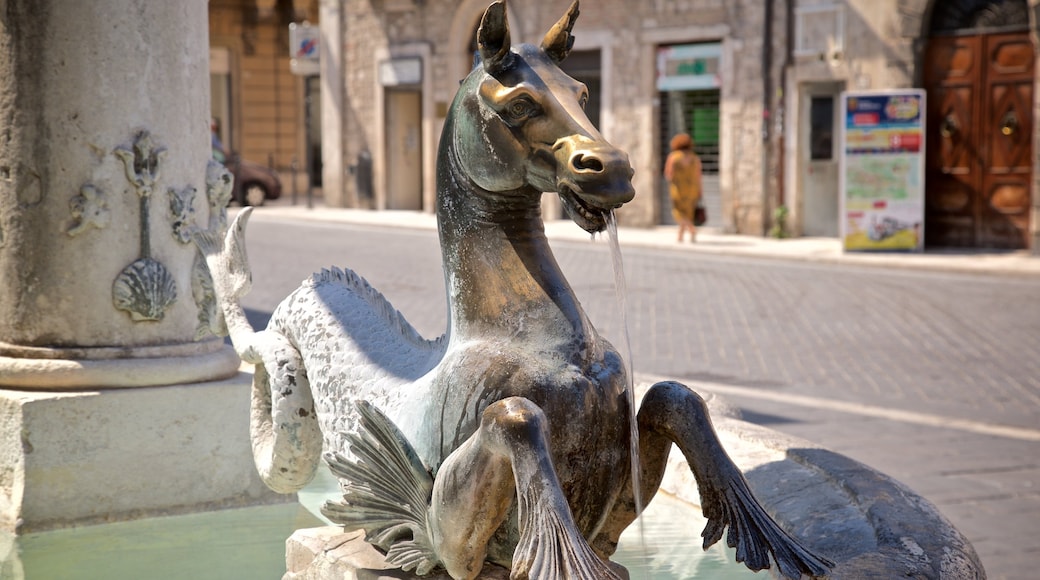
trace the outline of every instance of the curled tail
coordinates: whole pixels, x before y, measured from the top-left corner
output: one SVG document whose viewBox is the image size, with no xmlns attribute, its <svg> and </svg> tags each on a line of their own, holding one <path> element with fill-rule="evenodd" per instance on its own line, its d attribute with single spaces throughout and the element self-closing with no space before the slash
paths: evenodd
<svg viewBox="0 0 1040 580">
<path fill-rule="evenodd" d="M 254 332 L 240 303 L 251 287 L 251 275 L 244 242 L 245 229 L 253 208 L 244 208 L 225 232 L 218 229 L 196 232 L 192 238 L 204 256 L 213 281 L 214 292 L 235 350 L 244 361 L 255 365 L 250 410 L 250 432 L 254 462 L 261 478 L 269 488 L 280 493 L 292 493 L 306 485 L 313 477 L 321 456 L 322 438 L 307 374 L 300 353 L 287 337 L 275 331 Z"/>
<path fill-rule="evenodd" d="M 250 434 L 254 463 L 261 478 L 269 488 L 279 493 L 292 493 L 298 491 L 313 479 L 320 461 L 322 448 L 322 436 L 308 377 L 300 353 L 283 335 L 264 332 L 267 337 L 262 354 L 263 361 L 255 366 L 250 409 Z"/>
</svg>

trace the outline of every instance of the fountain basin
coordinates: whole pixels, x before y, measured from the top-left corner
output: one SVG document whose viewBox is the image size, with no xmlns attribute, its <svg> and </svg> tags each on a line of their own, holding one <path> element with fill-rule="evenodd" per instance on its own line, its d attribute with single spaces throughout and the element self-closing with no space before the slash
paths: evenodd
<svg viewBox="0 0 1040 580">
<path fill-rule="evenodd" d="M 763 506 L 780 524 L 812 550 L 836 562 L 830 578 L 846 579 L 907 577 L 950 580 L 985 578 L 983 567 L 971 544 L 930 502 L 897 481 L 869 467 L 809 442 L 743 421 L 735 408 L 700 385 L 690 384 L 708 401 L 716 431 L 734 462 L 741 468 Z M 330 578 L 416 578 L 398 571 L 387 571 L 378 552 L 363 542 L 359 534 L 345 534 L 335 526 L 297 530 L 287 543 L 287 571 L 284 580 L 314 580 Z M 661 489 L 665 497 L 655 498 L 648 510 L 662 500 L 697 506 L 699 499 L 696 483 L 682 455 L 674 447 Z M 697 547 L 702 524 L 674 517 L 687 528 L 682 532 Z M 735 565 L 724 567 L 727 578 L 753 577 L 744 567 Z M 487 566 L 481 578 L 496 579 L 509 577 L 505 570 Z M 637 399 L 659 378 L 640 377 Z M 697 575 L 666 575 L 652 569 L 649 578 L 693 578 Z M 618 554 L 627 557 L 636 551 L 623 543 Z M 301 498 L 302 503 L 320 504 L 319 497 Z M 644 572 L 632 567 L 632 578 L 646 577 Z M 732 550 L 726 550 L 726 557 L 732 559 Z M 321 492 L 335 494 L 335 489 Z"/>
<path fill-rule="evenodd" d="M 308 572 L 310 578 L 407 578 L 398 570 L 386 570 L 379 553 L 355 534 L 346 534 L 348 542 L 343 542 L 341 529 L 333 526 L 314 527 L 329 523 L 315 513 L 322 500 L 336 494 L 338 484 L 327 470 L 320 470 L 317 480 L 299 493 L 299 502 L 286 503 L 85 526 L 28 534 L 17 538 L 0 533 L 0 577 L 4 580 L 30 580 L 60 578 L 64 580 L 124 579 L 177 580 L 255 580 L 281 577 L 286 567 L 286 538 L 296 530 L 305 543 L 289 542 L 288 561 L 293 561 L 310 551 L 310 561 L 327 547 L 331 548 L 321 559 L 329 565 L 323 569 L 318 562 Z M 632 572 L 631 578 L 653 578 L 657 580 L 687 580 L 706 577 L 718 580 L 749 580 L 760 577 L 733 563 L 731 554 L 718 545 L 702 553 L 695 531 L 703 525 L 698 508 L 662 493 L 646 513 L 648 551 L 643 552 L 633 527 L 625 533 L 616 558 Z M 351 577 L 342 571 L 342 558 L 350 559 L 361 572 Z M 507 570 L 486 570 L 486 577 L 507 579 Z M 286 578 L 302 578 L 286 573 Z"/>
<path fill-rule="evenodd" d="M 640 540 L 638 527 L 634 524 L 623 535 L 613 560 L 623 566 L 633 579 L 674 580 L 692 580 L 698 578 L 711 578 L 715 580 L 750 580 L 763 577 L 734 562 L 732 552 L 718 544 L 706 551 L 701 551 L 699 533 L 705 523 L 698 507 L 666 493 L 658 495 L 643 514 L 646 550 Z M 345 532 L 333 524 L 319 527 L 297 530 L 286 543 L 286 573 L 282 580 L 368 579 L 373 580 L 410 578 L 415 577 L 388 566 L 379 552 L 365 541 L 361 532 Z M 339 499 L 338 483 L 327 470 L 321 470 L 313 483 L 300 492 L 300 503 L 312 514 L 330 524 L 317 509 L 327 499 Z M 510 571 L 494 565 L 485 565 L 481 579 L 494 580 L 508 580 Z M 422 577 L 426 580 L 452 580 L 446 573 Z"/>
<path fill-rule="evenodd" d="M 0 534 L 0 577 L 16 580 L 42 578 L 152 578 L 156 580 L 188 578 L 250 579 L 276 577 L 284 572 L 287 580 L 338 578 L 410 578 L 399 570 L 386 570 L 378 553 L 355 534 L 345 535 L 316 515 L 321 502 L 337 493 L 336 482 L 324 468 L 315 482 L 299 493 L 300 502 L 88 526 L 15 537 Z M 739 465 L 769 513 L 812 548 L 838 563 L 831 578 L 904 577 L 945 579 L 984 578 L 984 572 L 971 544 L 926 500 L 884 474 L 814 444 L 739 420 L 737 411 L 701 385 L 694 385 L 707 399 L 716 428 L 731 457 Z M 717 545 L 706 555 L 699 548 L 700 517 L 696 485 L 680 454 L 673 452 L 661 491 L 647 508 L 647 553 L 642 551 L 634 524 L 626 533 L 615 557 L 637 578 L 664 580 L 762 578 L 768 573 L 754 575 L 732 561 L 732 551 Z M 508 578 L 504 570 L 485 569 L 486 578 Z M 637 389 L 655 381 L 644 377 Z"/>
</svg>

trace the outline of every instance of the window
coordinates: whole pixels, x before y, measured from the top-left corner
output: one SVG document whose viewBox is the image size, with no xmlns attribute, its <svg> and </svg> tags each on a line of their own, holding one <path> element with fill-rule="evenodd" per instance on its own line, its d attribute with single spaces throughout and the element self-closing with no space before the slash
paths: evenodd
<svg viewBox="0 0 1040 580">
<path fill-rule="evenodd" d="M 833 150 L 834 134 L 834 98 L 830 96 L 813 96 L 810 103 L 810 122 L 809 143 L 811 160 L 832 160 L 834 156 Z"/>
</svg>

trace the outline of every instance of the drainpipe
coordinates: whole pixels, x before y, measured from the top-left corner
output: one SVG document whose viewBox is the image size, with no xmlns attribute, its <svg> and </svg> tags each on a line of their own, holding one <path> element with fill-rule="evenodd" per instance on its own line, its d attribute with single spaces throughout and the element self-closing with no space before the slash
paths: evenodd
<svg viewBox="0 0 1040 580">
<path fill-rule="evenodd" d="M 771 107 L 773 87 L 773 81 L 771 73 L 771 64 L 773 55 L 772 46 L 773 38 L 772 29 L 775 0 L 767 0 L 765 7 L 765 28 L 763 38 L 762 54 L 763 100 L 762 137 L 762 229 L 759 235 L 765 235 L 770 218 L 770 170 L 772 157 L 771 152 Z"/>
<path fill-rule="evenodd" d="M 793 65 L 794 37 L 794 0 L 785 0 L 785 59 L 780 78 L 781 92 L 782 96 L 777 114 L 780 128 L 786 123 L 786 106 L 789 98 L 793 96 L 786 93 L 787 89 L 788 74 Z M 786 165 L 785 161 L 786 143 L 781 143 L 778 154 L 779 177 L 778 182 L 778 206 L 784 205 L 786 201 L 785 188 L 786 183 L 785 173 Z"/>
</svg>

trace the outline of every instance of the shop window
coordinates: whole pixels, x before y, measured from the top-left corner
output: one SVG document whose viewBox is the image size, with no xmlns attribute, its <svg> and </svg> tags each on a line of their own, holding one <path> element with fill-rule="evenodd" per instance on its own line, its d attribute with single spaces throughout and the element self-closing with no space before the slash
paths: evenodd
<svg viewBox="0 0 1040 580">
<path fill-rule="evenodd" d="M 662 163 L 669 150 L 669 140 L 677 133 L 689 133 L 693 139 L 695 144 L 695 151 L 701 159 L 704 175 L 718 174 L 719 164 L 719 129 L 720 121 L 719 108 L 720 92 L 716 88 L 706 90 L 672 91 L 661 93 L 661 139 Z"/>
</svg>

